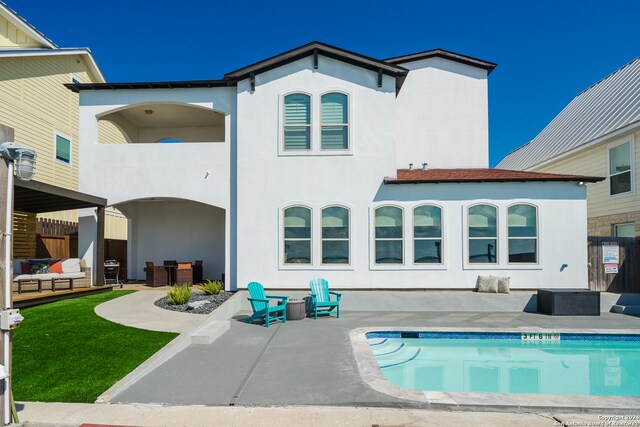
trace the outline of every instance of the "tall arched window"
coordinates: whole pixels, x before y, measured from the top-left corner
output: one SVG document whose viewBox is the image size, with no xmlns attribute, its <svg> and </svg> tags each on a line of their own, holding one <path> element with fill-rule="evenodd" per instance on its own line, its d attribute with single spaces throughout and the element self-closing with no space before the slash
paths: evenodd
<svg viewBox="0 0 640 427">
<path fill-rule="evenodd" d="M 350 231 L 349 210 L 344 207 L 328 207 L 322 210 L 322 264 L 349 264 L 350 260 L 349 241 Z"/>
<path fill-rule="evenodd" d="M 302 93 L 295 93 L 284 96 L 284 150 L 309 150 L 311 147 L 311 119 L 310 96 Z"/>
<path fill-rule="evenodd" d="M 403 212 L 401 208 L 390 206 L 385 206 L 375 209 L 375 264 L 403 264 Z"/>
<path fill-rule="evenodd" d="M 496 207 L 489 205 L 475 205 L 468 208 L 468 263 L 497 263 L 497 211 Z"/>
<path fill-rule="evenodd" d="M 311 209 L 304 207 L 298 206 L 288 208 L 284 210 L 284 264 L 311 264 Z"/>
<path fill-rule="evenodd" d="M 413 213 L 414 260 L 415 264 L 430 264 L 432 263 L 439 264 L 443 263 L 442 250 L 442 212 L 441 208 L 431 205 L 425 205 L 414 208 Z"/>
<path fill-rule="evenodd" d="M 321 97 L 321 150 L 349 150 L 348 131 L 348 95 L 341 93 L 336 92 L 326 94 Z"/>
<path fill-rule="evenodd" d="M 508 237 L 509 263 L 538 263 L 537 254 L 538 239 L 537 232 L 537 207 L 527 204 L 517 204 L 509 206 L 508 211 Z"/>
</svg>

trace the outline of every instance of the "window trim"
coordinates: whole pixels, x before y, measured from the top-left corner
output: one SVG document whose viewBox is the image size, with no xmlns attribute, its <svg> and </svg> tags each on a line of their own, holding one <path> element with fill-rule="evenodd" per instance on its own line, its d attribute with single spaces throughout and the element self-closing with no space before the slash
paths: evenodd
<svg viewBox="0 0 640 427">
<path fill-rule="evenodd" d="M 55 163 L 60 165 L 69 166 L 69 167 L 73 165 L 73 142 L 72 138 L 68 135 L 55 129 L 54 134 L 54 141 L 53 158 Z M 57 140 L 58 136 L 65 139 L 69 141 L 69 162 L 61 161 L 63 160 L 58 159 L 57 154 Z"/>
<path fill-rule="evenodd" d="M 403 206 L 395 204 L 385 203 L 377 205 L 371 207 L 371 240 L 372 238 L 371 263 L 372 267 L 379 269 L 402 269 L 406 268 L 407 264 L 406 236 L 405 237 L 406 229 L 406 220 L 405 216 L 406 210 Z M 392 207 L 400 209 L 401 213 L 402 225 L 401 247 L 402 251 L 402 263 L 376 263 L 376 246 L 379 239 L 375 237 L 375 218 L 376 211 L 383 207 Z M 389 239 L 382 239 L 385 240 L 398 240 L 398 238 L 391 238 Z"/>
<path fill-rule="evenodd" d="M 331 204 L 322 206 L 319 210 L 320 220 L 319 227 L 319 233 L 320 231 L 319 242 L 320 246 L 319 251 L 320 257 L 319 264 L 321 267 L 333 269 L 335 268 L 342 269 L 352 267 L 353 263 L 352 248 L 352 230 L 353 226 L 352 219 L 352 210 L 350 207 L 340 204 Z M 342 238 L 328 238 L 326 239 L 322 237 L 323 226 L 322 223 L 322 212 L 328 208 L 341 208 L 346 210 L 348 214 L 348 223 L 349 227 L 348 232 L 348 236 L 346 239 Z M 323 244 L 325 240 L 330 241 L 347 241 L 348 247 L 348 263 L 340 264 L 323 263 Z"/>
<path fill-rule="evenodd" d="M 476 269 L 480 270 L 487 269 L 501 269 L 501 254 L 502 246 L 500 229 L 501 219 L 500 221 L 501 210 L 499 206 L 489 201 L 480 201 L 480 200 L 474 203 L 462 206 L 463 210 L 463 236 L 464 240 L 463 247 L 463 269 Z M 495 238 L 497 247 L 495 249 L 496 259 L 496 263 L 473 263 L 469 262 L 470 245 L 469 244 L 471 239 L 483 239 L 483 237 L 469 237 L 469 211 L 472 207 L 486 205 L 493 207 L 496 211 L 496 234 Z"/>
<path fill-rule="evenodd" d="M 320 93 L 319 98 L 319 141 L 320 141 L 318 149 L 321 153 L 327 154 L 340 153 L 351 153 L 352 149 L 351 120 L 351 97 L 349 93 L 345 91 L 335 89 L 337 90 L 330 90 Z M 333 93 L 341 94 L 347 97 L 347 123 L 339 125 L 323 125 L 322 108 L 322 98 L 326 95 L 335 94 Z M 323 126 L 346 126 L 347 130 L 347 149 L 322 149 L 322 130 Z"/>
<path fill-rule="evenodd" d="M 286 93 L 281 96 L 281 101 L 279 130 L 281 142 L 280 144 L 280 153 L 286 155 L 307 155 L 313 151 L 314 141 L 314 98 L 312 94 L 303 90 L 295 90 L 290 92 Z M 286 97 L 299 94 L 309 96 L 309 124 L 304 126 L 309 127 L 309 148 L 302 150 L 289 150 L 285 148 L 285 130 L 286 126 L 285 117 Z M 290 126 L 303 127 L 302 125 L 288 125 Z"/>
<path fill-rule="evenodd" d="M 307 269 L 314 266 L 314 207 L 300 203 L 296 203 L 294 204 L 286 205 L 280 209 L 280 219 L 278 224 L 280 231 L 280 240 L 279 255 L 281 267 L 288 269 Z M 288 209 L 298 207 L 308 209 L 310 213 L 310 237 L 302 239 L 286 239 L 285 234 L 285 213 Z M 309 263 L 287 263 L 285 257 L 285 240 L 289 240 L 304 241 L 309 240 L 310 252 L 310 259 Z"/>
<path fill-rule="evenodd" d="M 615 237 L 621 237 L 619 236 L 618 235 L 618 227 L 621 226 L 633 226 L 634 228 L 634 233 L 637 237 L 637 231 L 638 227 L 635 222 L 624 222 L 622 223 L 618 223 L 612 224 L 612 235 Z"/>
<path fill-rule="evenodd" d="M 539 218 L 540 206 L 527 202 L 522 202 L 516 202 L 506 206 L 506 251 L 506 258 L 508 266 L 518 267 L 537 266 L 541 265 L 540 260 L 541 256 L 540 251 L 540 223 Z M 532 207 L 535 209 L 536 217 L 536 237 L 510 237 L 509 232 L 509 221 L 508 223 L 509 208 L 518 205 L 527 205 Z M 509 262 L 509 241 L 512 239 L 536 239 L 536 262 Z"/>
<path fill-rule="evenodd" d="M 607 172 L 607 179 L 605 180 L 607 187 L 607 193 L 608 197 L 613 199 L 633 195 L 636 193 L 636 164 L 635 143 L 635 139 L 633 135 L 609 144 L 607 145 L 606 150 Z M 616 194 L 611 194 L 611 178 L 613 175 L 617 175 L 628 172 L 626 171 L 613 174 L 611 172 L 611 164 L 610 153 L 613 148 L 629 143 L 630 167 L 630 191 Z"/>
<path fill-rule="evenodd" d="M 411 265 L 418 268 L 431 267 L 442 267 L 446 265 L 447 259 L 445 249 L 448 245 L 445 245 L 445 218 L 443 206 L 432 203 L 421 203 L 423 204 L 412 205 L 411 208 L 411 252 Z M 441 230 L 441 236 L 438 238 L 415 238 L 415 210 L 421 207 L 425 207 L 426 206 L 435 207 L 440 209 L 440 214 L 441 222 L 440 226 Z M 440 250 L 441 254 L 441 263 L 415 263 L 415 244 L 416 240 L 441 240 L 441 246 Z"/>
<path fill-rule="evenodd" d="M 82 84 L 84 83 L 83 79 L 79 78 L 76 74 L 72 73 L 70 73 L 70 76 L 69 83 L 74 84 Z"/>
</svg>

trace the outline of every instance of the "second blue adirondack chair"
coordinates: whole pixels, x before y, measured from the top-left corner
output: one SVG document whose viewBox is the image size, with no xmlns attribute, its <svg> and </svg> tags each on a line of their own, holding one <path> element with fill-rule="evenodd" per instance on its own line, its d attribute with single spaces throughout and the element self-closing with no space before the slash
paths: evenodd
<svg viewBox="0 0 640 427">
<path fill-rule="evenodd" d="M 288 297 L 286 296 L 269 296 L 265 294 L 263 285 L 257 282 L 252 282 L 248 284 L 248 290 L 251 297 L 247 299 L 250 301 L 253 313 L 249 318 L 245 319 L 245 322 L 248 323 L 258 319 L 264 318 L 265 325 L 268 329 L 271 322 L 277 320 L 282 320 L 282 323 L 286 323 L 286 308 Z M 270 304 L 270 299 L 279 299 L 278 305 L 272 306 Z"/>
<path fill-rule="evenodd" d="M 317 319 L 318 315 L 330 315 L 332 310 L 337 309 L 336 312 L 338 319 L 340 316 L 340 307 L 341 293 L 337 292 L 329 291 L 328 283 L 325 279 L 317 278 L 310 281 L 310 286 L 311 290 L 310 294 L 311 298 L 311 308 L 314 313 L 314 318 Z M 331 300 L 331 295 L 335 295 L 335 299 Z"/>
</svg>

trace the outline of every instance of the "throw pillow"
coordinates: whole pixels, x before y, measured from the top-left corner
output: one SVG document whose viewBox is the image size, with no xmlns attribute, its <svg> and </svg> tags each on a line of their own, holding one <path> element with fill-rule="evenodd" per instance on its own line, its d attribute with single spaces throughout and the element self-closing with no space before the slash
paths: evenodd
<svg viewBox="0 0 640 427">
<path fill-rule="evenodd" d="M 491 276 L 478 276 L 477 283 L 477 288 L 478 292 L 489 293 L 498 293 L 498 278 Z"/>
<path fill-rule="evenodd" d="M 63 273 L 62 264 L 62 260 L 57 259 L 54 259 L 50 260 L 50 272 L 53 273 L 57 273 L 61 274 Z"/>
<path fill-rule="evenodd" d="M 30 267 L 30 273 L 33 274 L 48 274 L 50 271 L 50 265 L 48 261 L 46 260 L 31 260 L 29 261 Z"/>
<path fill-rule="evenodd" d="M 498 293 L 510 293 L 510 277 L 498 277 Z"/>
<path fill-rule="evenodd" d="M 28 261 L 23 261 L 19 264 L 21 264 L 21 274 L 31 274 L 30 269 L 30 265 Z"/>
</svg>

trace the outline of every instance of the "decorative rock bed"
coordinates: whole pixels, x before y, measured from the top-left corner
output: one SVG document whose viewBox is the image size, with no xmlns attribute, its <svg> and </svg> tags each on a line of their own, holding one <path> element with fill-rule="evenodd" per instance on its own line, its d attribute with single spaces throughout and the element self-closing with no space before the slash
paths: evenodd
<svg viewBox="0 0 640 427">
<path fill-rule="evenodd" d="M 216 295 L 207 295 L 201 292 L 192 292 L 189 303 L 181 305 L 168 304 L 168 297 L 166 296 L 155 301 L 154 304 L 158 307 L 168 310 L 196 314 L 209 314 L 222 304 L 234 294 L 232 293 L 223 291 Z"/>
</svg>

